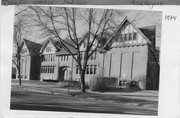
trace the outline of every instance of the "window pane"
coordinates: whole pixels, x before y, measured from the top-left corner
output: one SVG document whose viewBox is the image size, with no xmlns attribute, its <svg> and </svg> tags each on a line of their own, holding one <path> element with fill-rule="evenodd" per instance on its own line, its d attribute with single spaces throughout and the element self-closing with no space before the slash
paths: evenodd
<svg viewBox="0 0 180 118">
<path fill-rule="evenodd" d="M 49 66 L 49 73 L 51 73 L 51 66 Z"/>
<path fill-rule="evenodd" d="M 53 67 L 53 74 L 54 72 L 54 65 Z"/>
<path fill-rule="evenodd" d="M 130 40 L 129 39 L 129 34 L 126 34 L 126 41 Z"/>
<path fill-rule="evenodd" d="M 67 56 L 67 62 L 68 60 L 68 54 Z"/>
<path fill-rule="evenodd" d="M 118 39 L 119 42 L 123 41 L 123 35 L 121 33 L 119 36 L 119 41 Z"/>
<path fill-rule="evenodd" d="M 90 65 L 90 74 L 93 74 L 93 65 Z"/>
<path fill-rule="evenodd" d="M 84 49 L 86 46 L 86 42 L 84 42 Z"/>
<path fill-rule="evenodd" d="M 132 40 L 132 33 L 129 33 L 129 40 Z"/>
<path fill-rule="evenodd" d="M 133 33 L 133 40 L 136 40 L 137 38 L 137 33 Z"/>
<path fill-rule="evenodd" d="M 61 61 L 63 61 L 63 56 L 61 56 Z"/>
<path fill-rule="evenodd" d="M 50 56 L 52 62 L 52 53 Z"/>
<path fill-rule="evenodd" d="M 127 41 L 127 34 L 124 34 L 124 41 Z"/>
<path fill-rule="evenodd" d="M 94 65 L 94 74 L 96 74 L 97 66 L 98 65 Z"/>
<path fill-rule="evenodd" d="M 78 74 L 78 65 L 76 65 L 76 74 Z"/>
</svg>

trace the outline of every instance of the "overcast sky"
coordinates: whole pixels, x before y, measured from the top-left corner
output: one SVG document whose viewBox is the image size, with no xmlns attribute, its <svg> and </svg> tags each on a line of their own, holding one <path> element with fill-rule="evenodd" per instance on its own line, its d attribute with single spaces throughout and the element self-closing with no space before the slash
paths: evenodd
<svg viewBox="0 0 180 118">
<path fill-rule="evenodd" d="M 156 37 L 157 45 L 160 46 L 161 30 L 162 14 L 162 12 L 152 11 L 146 11 L 138 10 L 140 11 L 134 10 L 118 10 L 120 11 L 125 15 L 121 15 L 117 17 L 117 22 L 119 22 L 119 24 L 120 24 L 122 20 L 123 20 L 126 15 L 127 17 L 130 21 L 134 20 L 133 22 L 138 28 L 146 26 L 149 26 L 156 25 Z M 45 39 L 42 38 L 36 29 L 33 29 L 33 31 L 31 35 L 27 37 L 30 41 L 31 40 L 38 42 L 41 42 L 45 40 Z M 81 23 L 78 23 L 79 29 L 83 30 L 82 26 L 83 27 Z M 18 10 L 20 9 L 16 8 L 16 12 L 18 12 Z"/>
</svg>

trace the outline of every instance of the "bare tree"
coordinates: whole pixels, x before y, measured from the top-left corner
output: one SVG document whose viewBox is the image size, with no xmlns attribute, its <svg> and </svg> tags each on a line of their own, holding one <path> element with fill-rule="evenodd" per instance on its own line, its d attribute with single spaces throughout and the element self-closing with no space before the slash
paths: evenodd
<svg viewBox="0 0 180 118">
<path fill-rule="evenodd" d="M 13 57 L 12 61 L 16 67 L 18 73 L 19 85 L 21 85 L 21 66 L 22 50 L 24 44 L 23 39 L 23 37 L 25 37 L 27 35 L 28 31 L 27 32 L 27 27 L 28 23 L 27 23 L 25 18 L 24 17 L 20 15 L 20 13 L 25 11 L 27 9 L 24 9 L 15 14 L 15 19 L 14 30 L 13 45 Z"/>
<path fill-rule="evenodd" d="M 116 28 L 112 25 L 113 23 L 113 16 L 114 11 L 112 10 L 92 9 L 93 8 L 87 9 L 68 8 L 44 7 L 30 7 L 34 12 L 29 15 L 35 22 L 34 26 L 37 26 L 42 33 L 43 31 L 43 35 L 50 36 L 55 38 L 59 40 L 65 50 L 70 53 L 75 61 L 77 62 L 80 73 L 81 85 L 81 91 L 85 93 L 85 74 L 88 61 L 91 56 L 97 49 L 100 43 L 100 39 L 103 37 L 104 33 L 111 29 Z M 82 56 L 81 50 L 81 46 L 83 41 L 86 41 L 86 47 Z M 72 49 L 76 50 L 76 55 L 74 55 L 72 51 L 69 47 L 74 48 Z M 68 40 L 65 40 L 64 35 L 68 35 Z M 80 27 L 79 24 L 83 24 L 84 27 Z"/>
</svg>

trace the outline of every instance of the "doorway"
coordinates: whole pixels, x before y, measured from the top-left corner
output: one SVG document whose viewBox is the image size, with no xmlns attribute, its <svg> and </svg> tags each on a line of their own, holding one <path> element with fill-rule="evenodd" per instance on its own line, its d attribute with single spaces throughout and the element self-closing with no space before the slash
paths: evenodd
<svg viewBox="0 0 180 118">
<path fill-rule="evenodd" d="M 59 68 L 59 81 L 64 81 L 71 80 L 71 68 L 67 66 L 62 66 L 60 67 Z"/>
</svg>

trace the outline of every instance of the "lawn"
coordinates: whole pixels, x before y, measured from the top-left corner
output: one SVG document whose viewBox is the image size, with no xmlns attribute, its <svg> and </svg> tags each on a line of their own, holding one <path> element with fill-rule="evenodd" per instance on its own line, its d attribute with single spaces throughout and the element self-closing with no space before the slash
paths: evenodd
<svg viewBox="0 0 180 118">
<path fill-rule="evenodd" d="M 93 104 L 89 103 L 88 104 L 88 108 L 95 107 L 97 107 L 98 112 L 100 110 L 96 104 L 101 102 L 104 104 L 109 104 L 106 106 L 112 106 L 116 103 L 117 109 L 113 108 L 115 111 L 108 112 L 111 113 L 111 112 L 118 113 L 123 113 L 130 112 L 125 110 L 128 107 L 128 109 L 132 109 L 134 111 L 131 113 L 135 114 L 136 108 L 136 106 L 138 110 L 137 114 L 148 114 L 155 115 L 157 114 L 158 106 L 158 91 L 138 90 L 116 89 L 98 92 L 97 91 L 95 92 L 88 90 L 84 93 L 80 92 L 80 89 L 71 87 L 69 88 L 66 86 L 62 86 L 62 83 L 54 82 L 44 82 L 32 80 L 28 81 L 23 80 L 21 86 L 18 85 L 18 81 L 16 80 L 12 80 L 12 91 L 11 102 L 13 107 L 11 108 L 24 108 L 28 105 L 26 104 L 32 103 L 36 104 L 36 100 L 32 101 L 31 102 L 32 98 L 41 101 L 43 101 L 44 97 L 36 97 L 44 94 L 44 95 L 49 97 L 48 101 L 49 100 L 54 96 L 54 100 L 56 95 L 57 97 L 56 102 L 49 101 L 47 104 L 49 105 L 58 103 L 59 105 L 63 105 L 61 109 L 69 105 L 70 108 L 71 106 L 69 103 L 74 99 L 77 102 L 76 100 L 80 100 L 79 102 L 84 101 L 84 103 L 78 107 L 82 110 L 85 108 L 81 109 L 82 105 L 85 107 L 84 104 L 89 101 L 93 102 Z M 22 96 L 26 95 L 27 96 L 28 95 L 30 97 L 23 97 L 19 99 L 19 97 L 13 95 L 20 95 L 18 94 L 22 94 Z M 41 108 L 39 109 L 44 108 L 44 104 L 46 107 L 46 103 L 41 103 L 42 107 L 38 107 Z M 68 104 L 61 103 L 62 101 L 63 99 Z M 76 108 L 77 107 L 72 107 L 71 110 L 75 110 Z M 47 108 L 47 110 L 52 109 L 54 109 L 54 107 L 50 107 L 52 108 Z M 121 107 L 121 111 L 117 111 L 119 107 Z M 106 107 L 103 109 L 109 109 L 111 108 Z M 55 105 L 55 107 L 61 107 L 56 105 Z M 146 111 L 142 111 L 139 109 L 142 109 Z M 23 101 L 24 105 L 20 102 Z M 32 105 L 30 108 L 34 108 Z M 90 112 L 91 110 L 86 109 Z M 101 103 L 99 105 L 102 107 Z M 124 107 L 125 109 L 123 109 L 123 105 Z M 25 108 L 27 109 L 30 107 Z M 144 112 L 147 111 L 147 113 Z"/>
</svg>

